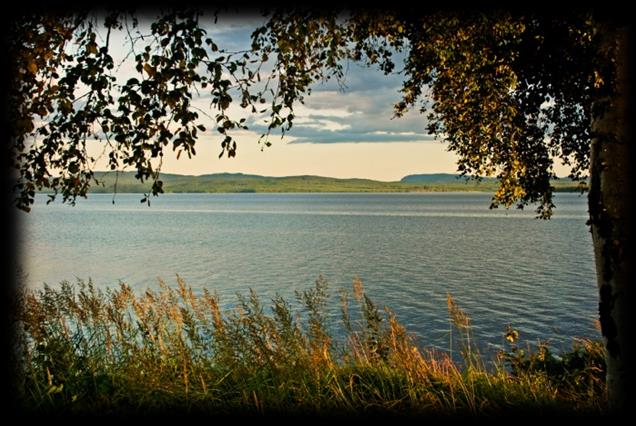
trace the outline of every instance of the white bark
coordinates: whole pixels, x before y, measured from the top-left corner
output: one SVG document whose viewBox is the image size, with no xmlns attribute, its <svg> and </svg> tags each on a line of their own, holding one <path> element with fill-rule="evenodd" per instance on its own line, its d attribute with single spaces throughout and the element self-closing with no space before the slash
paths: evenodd
<svg viewBox="0 0 636 426">
<path fill-rule="evenodd" d="M 613 95 L 605 95 L 597 100 L 596 107 L 607 101 L 607 107 L 597 116 L 592 125 L 594 135 L 591 148 L 591 160 L 589 204 L 591 230 L 593 239 L 599 292 L 599 316 L 606 349 L 607 385 L 610 408 L 616 411 L 627 411 L 634 396 L 634 364 L 636 360 L 634 350 L 634 324 L 632 312 L 636 309 L 634 301 L 633 252 L 633 229 L 630 206 L 632 202 L 630 169 L 633 165 L 630 152 L 633 148 L 630 121 L 634 119 L 630 114 L 631 106 L 629 79 L 630 75 L 628 49 L 629 34 L 626 28 L 614 28 L 608 25 L 598 28 L 603 38 L 603 51 L 611 52 L 609 60 L 614 59 L 616 66 L 615 91 Z"/>
</svg>

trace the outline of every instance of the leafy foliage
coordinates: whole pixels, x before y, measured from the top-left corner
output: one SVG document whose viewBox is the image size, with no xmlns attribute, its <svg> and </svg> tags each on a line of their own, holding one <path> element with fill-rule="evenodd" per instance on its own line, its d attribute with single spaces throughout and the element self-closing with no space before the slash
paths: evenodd
<svg viewBox="0 0 636 426">
<path fill-rule="evenodd" d="M 259 96 L 248 92 L 252 79 L 242 77 L 248 64 L 260 62 L 245 53 L 223 54 L 199 23 L 200 12 L 181 11 L 162 14 L 150 25 L 150 34 L 142 34 L 134 14 L 112 13 L 100 20 L 86 13 L 63 17 L 29 16 L 15 22 L 10 46 L 15 83 L 9 96 L 11 117 L 15 124 L 12 148 L 12 166 L 19 171 L 17 206 L 27 211 L 36 190 L 45 188 L 62 193 L 64 201 L 74 202 L 76 196 L 85 196 L 87 189 L 96 181 L 93 171 L 94 158 L 89 157 L 86 148 L 87 138 L 102 140 L 111 171 L 133 166 L 138 180 L 152 182 L 151 193 L 156 194 L 163 192 L 163 183 L 159 178 L 164 150 L 170 147 L 180 156 L 183 152 L 190 156 L 196 154 L 195 142 L 206 129 L 198 120 L 199 115 L 192 104 L 193 94 L 205 89 L 211 96 L 211 105 L 217 112 L 214 118 L 218 125 L 216 132 L 222 136 L 221 151 L 231 157 L 235 156 L 237 146 L 229 131 L 245 128 L 244 119 L 234 119 L 228 115 L 233 90 L 241 93 L 241 108 L 253 107 Z M 122 84 L 117 82 L 113 70 L 115 66 L 109 52 L 111 31 L 127 31 L 130 51 L 137 74 Z M 106 30 L 105 38 L 98 32 L 101 23 Z"/>
<path fill-rule="evenodd" d="M 604 83 L 612 78 L 612 68 L 601 64 L 593 17 L 587 13 L 555 18 L 532 14 L 451 12 L 423 14 L 408 10 L 396 13 L 381 11 L 353 13 L 342 21 L 341 27 L 350 43 L 337 53 L 339 57 L 362 61 L 377 66 L 386 73 L 396 72 L 396 54 L 407 55 L 404 61 L 402 99 L 395 106 L 396 117 L 419 104 L 421 112 L 427 114 L 429 131 L 448 142 L 448 149 L 459 154 L 458 168 L 461 173 L 478 179 L 482 176 L 496 176 L 501 183 L 491 206 L 517 204 L 519 208 L 531 202 L 539 202 L 538 214 L 542 217 L 550 217 L 552 208 L 553 156 L 572 166 L 570 178 L 584 182 L 589 164 L 589 153 L 592 104 L 596 89 L 610 87 Z M 306 31 L 313 30 L 305 14 L 293 12 L 283 17 L 273 17 L 274 21 L 292 22 Z M 281 45 L 286 38 L 288 26 L 269 25 L 269 46 Z M 292 64 L 283 61 L 283 65 L 304 71 L 303 75 L 311 75 L 316 64 L 302 56 Z M 306 36 L 306 40 L 319 40 L 320 29 Z M 326 63 L 336 74 L 342 70 L 339 64 Z"/>
<path fill-rule="evenodd" d="M 9 96 L 10 119 L 14 124 L 11 166 L 18 171 L 17 207 L 28 210 L 37 189 L 49 189 L 71 203 L 97 181 L 93 171 L 94 158 L 88 156 L 85 143 L 90 137 L 102 140 L 111 170 L 134 167 L 137 179 L 153 182 L 149 192 L 155 195 L 164 191 L 160 173 L 165 148 L 195 156 L 195 144 L 206 130 L 192 101 L 195 93 L 209 93 L 223 155 L 235 156 L 238 148 L 231 131 L 246 128 L 246 120 L 229 113 L 232 104 L 254 114 L 269 113 L 269 125 L 260 142 L 267 146 L 269 133 L 279 127 L 283 134 L 293 128 L 294 106 L 311 92 L 311 84 L 333 78 L 344 80 L 343 61 L 361 61 L 380 68 L 384 73 L 403 73 L 402 99 L 394 105 L 396 117 L 417 105 L 427 116 L 429 131 L 448 142 L 448 149 L 459 154 L 459 171 L 468 177 L 496 176 L 501 183 L 491 205 L 520 206 L 539 201 L 539 216 L 550 217 L 552 206 L 553 156 L 571 165 L 571 178 L 583 181 L 588 167 L 591 121 L 597 112 L 591 105 L 612 87 L 613 70 L 606 52 L 598 50 L 597 24 L 592 15 L 584 13 L 553 17 L 527 13 L 423 12 L 415 10 L 354 12 L 299 10 L 274 10 L 266 24 L 253 32 L 251 51 L 226 52 L 206 35 L 204 15 L 198 10 L 161 12 L 150 25 L 150 34 L 143 34 L 134 14 L 116 12 L 97 18 L 86 12 L 52 18 L 35 14 L 13 21 L 9 46 L 14 83 Z M 125 31 L 136 73 L 123 84 L 115 80 L 109 42 L 113 31 Z M 261 77 L 262 66 L 269 62 L 272 71 Z"/>
<path fill-rule="evenodd" d="M 605 390 L 605 382 L 606 369 L 604 348 L 602 342 L 583 339 L 573 341 L 572 351 L 556 355 L 545 342 L 539 342 L 537 349 L 533 351 L 528 347 L 524 349 L 519 343 L 520 332 L 509 326 L 505 336 L 507 341 L 506 350 L 500 353 L 500 357 L 507 366 L 513 376 L 518 377 L 528 374 L 544 374 L 551 382 L 560 387 L 585 388 L 591 393 L 603 394 Z"/>
</svg>

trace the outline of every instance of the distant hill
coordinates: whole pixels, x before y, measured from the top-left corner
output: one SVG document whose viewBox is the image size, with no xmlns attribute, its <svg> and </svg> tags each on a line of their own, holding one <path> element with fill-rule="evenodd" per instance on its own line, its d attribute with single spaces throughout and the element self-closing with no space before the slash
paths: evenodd
<svg viewBox="0 0 636 426">
<path fill-rule="evenodd" d="M 400 182 L 411 183 L 443 184 L 454 183 L 459 183 L 466 182 L 466 178 L 459 175 L 460 174 L 438 173 L 432 174 L 422 174 L 408 175 L 402 178 Z M 494 182 L 496 179 L 487 177 L 483 178 L 483 182 Z"/>
<path fill-rule="evenodd" d="M 383 182 L 366 179 L 343 179 L 315 176 L 307 176 L 272 177 L 234 173 L 224 173 L 195 176 L 168 174 L 161 173 L 161 178 L 165 192 L 177 193 L 182 192 L 219 192 L 223 193 L 232 192 L 395 192 L 416 191 L 419 187 L 415 185 L 405 185 L 399 182 Z M 98 172 L 94 174 L 103 185 L 91 187 L 91 192 L 113 192 L 117 181 L 117 192 L 124 192 L 141 193 L 150 191 L 151 183 L 141 183 L 134 178 L 134 172 L 122 172 L 117 176 L 112 172 Z"/>
<path fill-rule="evenodd" d="M 366 179 L 344 179 L 316 176 L 271 177 L 238 173 L 222 173 L 197 176 L 161 173 L 165 193 L 226 193 L 249 192 L 423 192 L 468 191 L 493 192 L 496 188 L 496 181 L 492 178 L 487 178 L 480 182 L 465 179 L 452 174 L 424 174 L 407 176 L 396 182 L 385 182 Z M 121 172 L 117 175 L 113 172 L 96 172 L 95 176 L 102 184 L 91 187 L 91 193 L 115 193 L 115 181 L 117 193 L 144 193 L 150 191 L 151 183 L 147 182 L 142 183 L 135 179 L 134 172 Z M 558 190 L 575 190 L 575 184 L 563 180 L 558 186 Z"/>
</svg>

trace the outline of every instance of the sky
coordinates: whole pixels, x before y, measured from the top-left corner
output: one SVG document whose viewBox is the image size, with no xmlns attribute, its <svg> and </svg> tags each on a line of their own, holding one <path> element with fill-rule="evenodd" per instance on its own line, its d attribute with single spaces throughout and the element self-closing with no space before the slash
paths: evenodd
<svg viewBox="0 0 636 426">
<path fill-rule="evenodd" d="M 417 111 L 411 111 L 400 118 L 393 118 L 393 104 L 400 100 L 401 75 L 386 76 L 379 70 L 351 62 L 346 65 L 345 88 L 340 87 L 336 82 L 319 83 L 312 86 L 312 94 L 294 109 L 294 126 L 282 140 L 279 133 L 273 133 L 269 139 L 273 146 L 265 147 L 257 142 L 265 127 L 261 117 L 246 116 L 249 130 L 232 133 L 238 144 L 237 154 L 235 158 L 219 157 L 221 136 L 216 131 L 212 120 L 200 115 L 202 124 L 208 129 L 196 143 L 197 155 L 190 159 L 182 155 L 178 161 L 171 149 L 166 151 L 162 168 L 162 172 L 195 175 L 226 172 L 274 176 L 315 175 L 342 178 L 365 178 L 386 181 L 396 181 L 409 174 L 430 173 L 455 173 L 457 156 L 447 150 L 443 141 L 437 140 L 427 133 L 425 116 Z M 232 51 L 248 48 L 252 31 L 263 18 L 244 15 L 234 16 L 220 15 L 218 23 L 209 27 L 208 34 L 219 47 Z M 113 58 L 123 57 L 126 50 L 122 34 L 113 36 Z M 124 81 L 136 74 L 131 63 L 126 63 L 118 71 L 118 77 Z M 194 101 L 194 105 L 215 115 L 206 96 Z M 100 151 L 99 145 L 89 146 L 89 152 L 98 155 Z M 105 157 L 97 162 L 97 169 L 106 169 Z M 566 169 L 556 166 L 557 175 L 567 175 Z M 233 113 L 242 114 L 237 106 Z"/>
</svg>

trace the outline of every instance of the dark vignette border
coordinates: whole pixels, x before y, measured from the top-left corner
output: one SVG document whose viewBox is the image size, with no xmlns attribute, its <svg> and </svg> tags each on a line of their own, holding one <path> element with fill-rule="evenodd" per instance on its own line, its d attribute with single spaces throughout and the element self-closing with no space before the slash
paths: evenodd
<svg viewBox="0 0 636 426">
<path fill-rule="evenodd" d="M 17 213 L 13 204 L 12 189 L 12 178 L 8 169 L 8 148 L 10 143 L 11 125 L 7 118 L 7 94 L 12 81 L 7 54 L 8 39 L 11 35 L 8 23 L 26 13 L 53 13 L 86 8 L 87 2 L 69 1 L 47 2 L 43 0 L 18 0 L 3 11 L 0 20 L 0 45 L 2 51 L 0 72 L 2 76 L 2 84 L 0 88 L 0 136 L 2 140 L 0 151 L 0 168 L 3 172 L 0 178 L 0 189 L 5 206 L 0 236 L 3 247 L 2 264 L 3 278 L 0 282 L 2 322 L 0 328 L 3 361 L 0 367 L 0 383 L 5 384 L 5 393 L 2 403 L 4 418 L 25 417 L 41 417 L 43 413 L 33 413 L 23 410 L 16 391 L 16 362 L 13 352 L 14 315 L 16 307 L 15 298 L 19 290 L 15 267 L 18 261 L 16 246 L 20 232 Z M 250 13 L 266 8 L 281 6 L 312 6 L 308 4 L 276 1 L 250 2 L 189 1 L 171 2 L 165 0 L 150 2 L 126 1 L 91 2 L 88 6 L 96 8 L 136 7 L 140 10 L 155 10 L 161 8 L 196 6 L 206 9 L 225 8 Z M 634 38 L 634 16 L 625 2 L 611 1 L 603 3 L 579 1 L 570 5 L 564 3 L 557 6 L 548 2 L 533 2 L 530 8 L 539 8 L 542 13 L 556 14 L 565 13 L 572 8 L 591 8 L 600 15 L 614 19 L 617 23 L 628 26 L 630 30 L 629 65 L 632 75 L 636 75 L 634 64 L 636 45 Z M 371 7 L 384 8 L 414 7 L 414 2 L 380 4 L 344 1 L 336 2 L 328 0 L 312 5 L 320 9 L 327 9 L 332 7 L 347 8 Z M 204 415 L 196 412 L 182 413 L 177 410 L 144 413 L 144 416 L 159 416 Z M 475 8 L 475 5 L 439 3 L 435 6 L 423 1 L 424 8 Z M 307 420 L 327 421 L 337 418 L 343 418 L 336 413 L 325 413 L 325 416 L 306 415 Z M 479 9 L 495 7 L 509 8 L 514 6 L 508 3 L 488 1 L 479 4 Z M 632 82 L 629 95 L 629 116 L 633 117 L 636 88 Z M 636 146 L 632 129 L 629 162 L 636 164 Z M 258 420 L 255 416 L 245 413 L 227 413 L 221 417 L 236 416 L 249 420 Z M 386 420 L 386 413 L 367 413 L 368 420 Z M 275 413 L 271 416 L 283 420 L 295 418 L 299 414 Z M 635 199 L 632 183 L 625 193 L 633 203 Z M 546 413 L 514 413 L 526 417 L 536 417 Z M 635 261 L 633 240 L 628 250 Z M 47 417 L 58 417 L 65 413 L 47 413 Z M 632 224 L 631 234 L 633 237 L 633 217 L 629 217 Z"/>
</svg>

